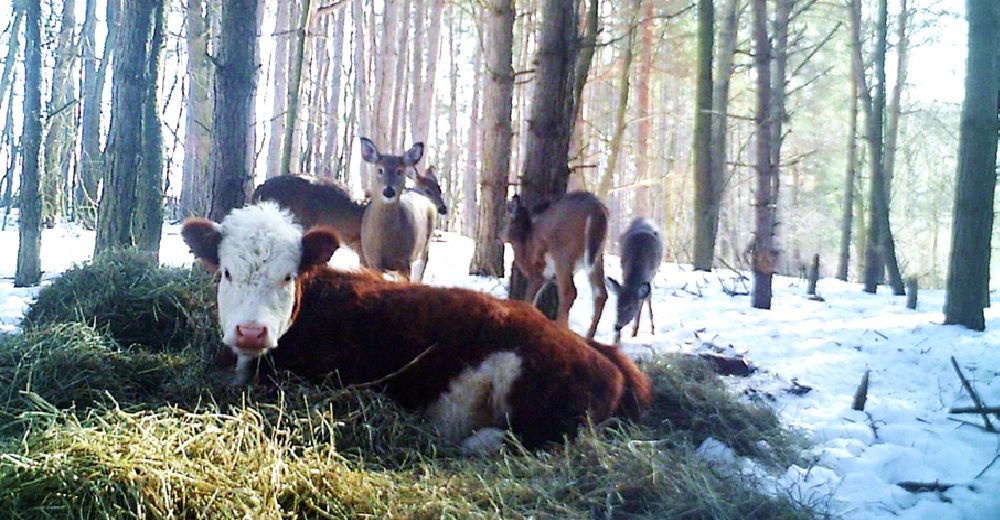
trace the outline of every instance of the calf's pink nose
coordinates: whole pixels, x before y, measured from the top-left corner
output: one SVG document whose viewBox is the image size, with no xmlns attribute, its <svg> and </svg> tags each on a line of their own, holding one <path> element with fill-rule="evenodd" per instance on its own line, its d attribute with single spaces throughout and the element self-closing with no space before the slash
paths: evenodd
<svg viewBox="0 0 1000 520">
<path fill-rule="evenodd" d="M 236 345 L 241 348 L 250 349 L 262 349 L 266 348 L 266 343 L 268 331 L 266 326 L 254 324 L 245 324 L 236 326 Z"/>
</svg>

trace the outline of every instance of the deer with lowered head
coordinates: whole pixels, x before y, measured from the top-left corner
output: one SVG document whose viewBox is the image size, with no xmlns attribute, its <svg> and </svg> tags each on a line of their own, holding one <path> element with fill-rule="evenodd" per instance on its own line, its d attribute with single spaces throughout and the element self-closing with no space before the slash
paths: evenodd
<svg viewBox="0 0 1000 520">
<path fill-rule="evenodd" d="M 573 279 L 577 271 L 587 270 L 594 300 L 594 313 L 586 338 L 593 338 L 607 299 L 605 283 L 603 249 L 608 226 L 608 210 L 595 195 L 585 192 L 573 192 L 552 203 L 529 210 L 523 204 L 519 195 L 515 195 L 511 202 L 511 216 L 504 233 L 504 240 L 511 243 L 514 253 L 514 264 L 527 279 L 525 301 L 534 302 L 540 290 L 546 283 L 554 281 L 557 285 L 559 300 L 556 322 L 560 325 L 568 328 L 569 312 L 578 294 Z"/>
<path fill-rule="evenodd" d="M 649 310 L 651 331 L 655 329 L 651 300 L 651 283 L 662 261 L 664 247 L 661 234 L 656 224 L 650 219 L 643 217 L 636 217 L 620 238 L 620 256 L 622 272 L 622 279 L 621 283 L 608 276 L 607 281 L 612 290 L 617 296 L 617 313 L 614 329 L 614 344 L 620 343 L 621 329 L 634 319 L 633 337 L 637 336 L 641 315 L 642 302 L 646 302 Z"/>
<path fill-rule="evenodd" d="M 282 175 L 268 179 L 255 190 L 252 199 L 254 203 L 270 200 L 289 210 L 303 228 L 307 230 L 318 225 L 329 225 L 336 231 L 346 246 L 361 256 L 361 231 L 363 216 L 368 203 L 354 199 L 347 187 L 332 179 L 320 177 L 293 175 Z M 414 186 L 406 189 L 426 196 L 437 208 L 439 214 L 447 214 L 447 206 L 443 199 L 442 191 L 433 165 L 422 174 L 418 171 L 414 172 Z"/>
<path fill-rule="evenodd" d="M 394 271 L 408 280 L 420 283 L 429 257 L 429 244 L 437 219 L 437 209 L 426 196 L 405 189 L 407 177 L 416 176 L 416 164 L 423 157 L 424 143 L 418 142 L 401 156 L 381 154 L 371 140 L 361 137 L 362 159 L 376 167 L 371 200 L 364 212 L 361 227 L 361 245 L 363 262 L 367 267 L 381 271 Z"/>
</svg>

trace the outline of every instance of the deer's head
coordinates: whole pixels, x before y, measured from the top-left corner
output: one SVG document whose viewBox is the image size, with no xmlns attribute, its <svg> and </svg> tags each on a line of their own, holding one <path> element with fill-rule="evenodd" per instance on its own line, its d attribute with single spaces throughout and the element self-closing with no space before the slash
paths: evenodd
<svg viewBox="0 0 1000 520">
<path fill-rule="evenodd" d="M 386 202 L 398 200 L 398 196 L 402 193 L 405 187 L 407 177 L 417 177 L 415 166 L 422 157 L 424 152 L 424 145 L 421 141 L 415 144 L 401 156 L 381 154 L 371 140 L 361 137 L 362 160 L 376 166 L 375 186 L 381 189 L 382 195 Z"/>
</svg>

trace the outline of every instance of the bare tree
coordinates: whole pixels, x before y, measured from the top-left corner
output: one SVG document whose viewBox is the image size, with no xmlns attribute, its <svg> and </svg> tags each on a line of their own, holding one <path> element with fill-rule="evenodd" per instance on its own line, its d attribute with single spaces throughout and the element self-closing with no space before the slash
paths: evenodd
<svg viewBox="0 0 1000 520">
<path fill-rule="evenodd" d="M 954 205 L 954 214 L 945 306 L 945 324 L 958 324 L 974 330 L 985 330 L 984 308 L 989 305 L 989 273 L 996 178 L 998 135 L 998 123 L 997 102 L 1000 95 L 1000 71 L 996 54 L 1000 48 L 1000 7 L 993 0 L 969 0 L 967 16 L 969 25 L 968 38 L 968 54 L 965 83 L 965 97 L 962 108 L 959 150 L 959 166 Z"/>
<path fill-rule="evenodd" d="M 75 114 L 76 95 L 72 72 L 77 53 L 75 44 L 76 10 L 76 0 L 64 0 L 60 28 L 57 39 L 54 66 L 52 71 L 51 92 L 48 106 L 47 131 L 43 141 L 44 166 L 41 179 L 42 197 L 42 219 L 45 226 L 50 228 L 62 216 L 66 202 L 64 197 L 66 181 L 72 164 L 74 135 L 76 123 Z"/>
<path fill-rule="evenodd" d="M 487 80 L 483 112 L 483 169 L 480 182 L 481 197 L 476 220 L 476 244 L 471 272 L 484 275 L 502 277 L 504 270 L 503 258 L 504 248 L 500 238 L 505 216 L 504 208 L 507 194 L 510 168 L 510 150 L 512 139 L 511 117 L 513 98 L 513 39 L 514 7 L 513 0 L 493 0 L 484 11 L 487 24 L 486 36 L 484 43 Z M 474 184 L 464 197 L 475 197 Z"/>
<path fill-rule="evenodd" d="M 115 249 L 136 247 L 157 258 L 162 216 L 162 155 L 161 128 L 157 88 L 163 39 L 163 15 L 165 7 L 163 0 L 128 0 L 122 3 L 119 18 L 122 33 L 116 42 L 114 76 L 112 90 L 112 119 L 108 148 L 109 159 L 105 185 L 100 204 L 95 245 L 95 257 Z"/>
<path fill-rule="evenodd" d="M 218 53 L 215 57 L 214 101 L 213 116 L 216 125 L 212 135 L 212 148 L 211 171 L 213 185 L 210 218 L 220 222 L 232 209 L 243 206 L 248 199 L 253 182 L 254 146 L 252 108 L 257 80 L 258 58 L 256 52 L 257 34 L 259 25 L 257 0 L 228 0 L 223 3 L 221 15 L 221 30 Z"/>
<path fill-rule="evenodd" d="M 208 54 L 209 35 L 206 6 L 204 0 L 188 0 L 188 8 L 185 13 L 187 60 L 187 95 L 185 101 L 185 114 L 184 157 L 180 203 L 180 211 L 183 216 L 203 216 L 208 213 L 210 200 L 209 179 L 209 161 L 211 146 L 212 116 L 212 86 L 211 82 L 212 70 Z"/>
<path fill-rule="evenodd" d="M 112 50 L 116 45 L 117 31 L 118 2 L 108 2 L 106 8 L 106 34 L 102 58 L 98 59 L 96 45 L 96 0 L 86 0 L 84 25 L 81 34 L 83 58 L 83 91 L 81 123 L 81 150 L 80 173 L 75 192 L 76 217 L 87 226 L 95 226 L 97 214 L 98 186 L 104 170 L 104 157 L 100 145 L 104 87 L 111 60 Z"/>
<path fill-rule="evenodd" d="M 715 238 L 717 233 L 719 213 L 718 194 L 721 188 L 715 185 L 712 166 L 712 145 L 713 69 L 714 35 L 714 0 L 698 0 L 698 52 L 698 67 L 696 87 L 694 143 L 695 198 L 694 219 L 694 256 L 693 267 L 697 270 L 710 271 L 714 262 Z"/>
<path fill-rule="evenodd" d="M 292 65 L 289 73 L 284 131 L 279 174 L 285 175 L 296 172 L 291 172 L 291 164 L 298 148 L 299 116 L 300 98 L 302 91 L 302 74 L 304 61 L 307 32 L 312 3 L 311 0 L 305 0 L 299 4 L 299 17 L 296 27 L 296 37 L 291 48 Z"/>
<path fill-rule="evenodd" d="M 771 56 L 772 52 L 768 31 L 767 0 L 752 0 L 753 22 L 754 59 L 757 90 L 755 124 L 756 143 L 755 148 L 757 180 L 755 202 L 755 227 L 752 254 L 753 287 L 752 307 L 762 309 L 771 309 L 772 279 L 776 263 L 776 253 L 774 246 L 775 210 L 776 206 L 773 194 L 773 181 L 776 174 L 774 166 L 771 162 L 771 132 L 773 127 L 770 121 L 772 105 L 771 98 Z"/>
<path fill-rule="evenodd" d="M 22 5 L 25 13 L 25 47 L 24 124 L 22 140 L 22 172 L 20 180 L 20 203 L 19 246 L 14 283 L 15 287 L 37 286 L 41 278 L 40 252 L 41 248 L 41 208 L 39 178 L 39 173 L 42 132 L 41 79 L 42 72 L 41 57 L 41 31 L 42 21 L 40 0 L 25 0 Z"/>
</svg>

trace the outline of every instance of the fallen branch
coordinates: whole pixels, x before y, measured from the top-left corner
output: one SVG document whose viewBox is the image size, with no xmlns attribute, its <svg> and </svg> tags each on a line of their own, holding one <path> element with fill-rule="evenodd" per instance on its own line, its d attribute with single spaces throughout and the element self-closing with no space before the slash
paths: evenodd
<svg viewBox="0 0 1000 520">
<path fill-rule="evenodd" d="M 897 483 L 898 486 L 911 493 L 932 492 L 943 492 L 947 491 L 955 485 L 951 484 L 945 484 L 937 482 L 907 482 L 905 481 Z"/>
<path fill-rule="evenodd" d="M 954 369 L 957 373 L 959 378 L 970 397 L 977 408 L 985 408 L 980 398 L 962 372 L 953 355 L 950 359 Z M 996 432 L 987 414 L 982 412 L 981 415 L 984 421 L 986 430 L 990 432 Z"/>
<path fill-rule="evenodd" d="M 975 413 L 978 414 L 1000 414 L 1000 407 L 982 407 L 975 406 L 971 407 L 958 407 L 950 409 L 948 413 L 961 414 Z"/>
<path fill-rule="evenodd" d="M 864 373 L 860 383 L 855 392 L 852 406 L 852 410 L 863 411 L 866 403 L 869 383 L 870 370 L 866 370 Z"/>
</svg>

